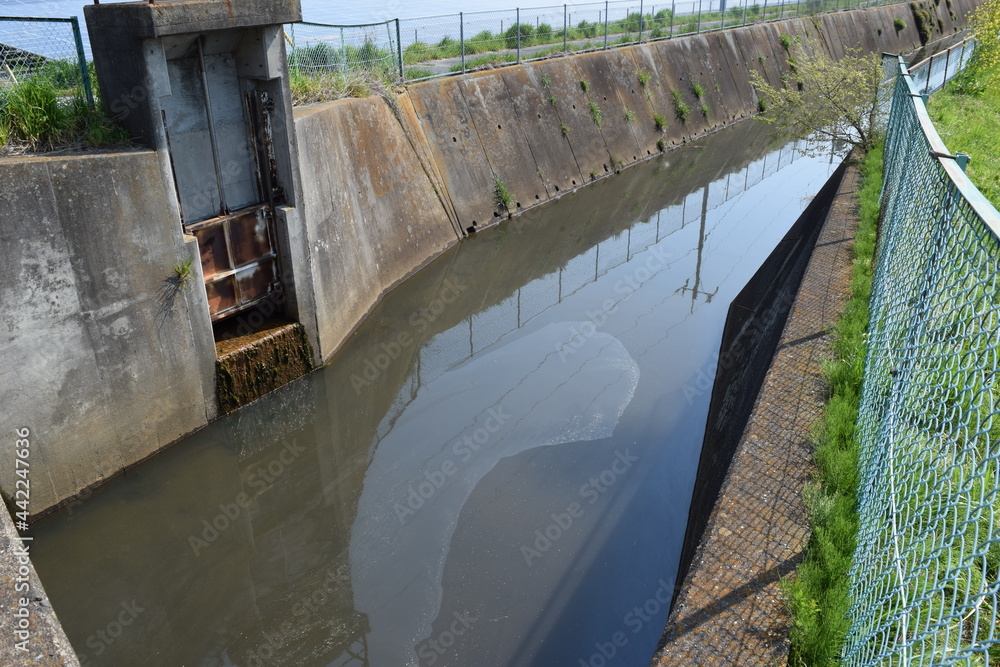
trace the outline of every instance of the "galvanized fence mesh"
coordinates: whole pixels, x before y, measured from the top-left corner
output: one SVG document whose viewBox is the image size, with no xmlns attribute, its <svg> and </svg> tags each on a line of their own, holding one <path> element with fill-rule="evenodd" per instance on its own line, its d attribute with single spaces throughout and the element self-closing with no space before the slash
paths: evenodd
<svg viewBox="0 0 1000 667">
<path fill-rule="evenodd" d="M 353 70 L 382 73 L 394 83 L 426 79 L 511 63 L 736 27 L 756 22 L 810 15 L 815 13 L 889 4 L 888 0 L 650 0 L 619 0 L 492 11 L 464 12 L 419 18 L 395 19 L 378 24 L 356 25 L 296 24 L 285 29 L 290 41 L 289 58 L 300 74 L 347 74 Z"/>
<path fill-rule="evenodd" d="M 0 97 L 7 90 L 41 76 L 53 84 L 61 97 L 82 96 L 93 109 L 93 101 L 90 77 L 77 18 L 46 18 L 0 17 Z"/>
<path fill-rule="evenodd" d="M 858 425 L 859 459 L 859 535 L 850 578 L 853 605 L 844 657 L 846 665 L 1000 665 L 998 606 L 1000 551 L 1000 387 L 997 383 L 1000 335 L 1000 214 L 968 180 L 954 156 L 950 156 L 930 121 L 921 96 L 928 71 L 935 80 L 931 62 L 910 73 L 900 59 L 886 138 L 882 222 L 872 294 L 867 356 Z M 940 73 L 951 69 L 955 53 L 937 60 Z"/>
</svg>

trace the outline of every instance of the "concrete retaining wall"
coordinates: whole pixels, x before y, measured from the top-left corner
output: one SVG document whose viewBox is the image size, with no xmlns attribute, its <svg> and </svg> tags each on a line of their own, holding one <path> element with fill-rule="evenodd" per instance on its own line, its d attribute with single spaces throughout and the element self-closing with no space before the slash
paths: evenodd
<svg viewBox="0 0 1000 667">
<path fill-rule="evenodd" d="M 207 423 L 214 415 L 214 344 L 200 276 L 197 243 L 183 239 L 173 191 L 162 175 L 160 157 L 151 151 L 54 158 L 4 159 L 0 171 L 0 388 L 1 451 L 12 452 L 15 427 L 32 430 L 30 469 L 32 515 L 36 514 L 110 476 Z M 12 454 L 0 466 L 0 487 L 8 498 L 13 494 L 16 480 Z M 190 288 L 177 284 L 174 265 L 192 257 Z"/>
<path fill-rule="evenodd" d="M 320 362 L 329 360 L 384 293 L 469 233 L 507 217 L 494 200 L 496 178 L 512 193 L 511 213 L 538 205 L 657 153 L 661 141 L 666 148 L 753 114 L 758 106 L 747 72 L 757 68 L 776 84 L 788 66 L 780 35 L 819 39 L 825 49 L 838 56 L 846 45 L 903 53 L 921 45 L 910 5 L 900 4 L 767 24 L 518 65 L 414 85 L 391 100 L 375 97 L 298 108 L 293 122 L 300 178 L 295 207 L 279 210 L 288 273 L 294 277 L 295 309 Z M 37 435 L 32 468 L 32 513 L 36 515 L 148 456 L 215 418 L 215 352 L 195 243 L 183 237 L 166 154 L 139 152 L 0 160 L 0 360 L 0 433 L 27 426 Z M 935 36 L 959 26 L 977 0 L 953 0 L 952 5 L 924 3 L 942 21 Z M 176 289 L 174 264 L 193 257 L 192 289 Z M 1 465 L 0 489 L 9 497 L 14 487 L 13 465 Z M 677 116 L 673 90 L 691 110 L 685 123 Z M 657 131 L 654 116 L 667 117 L 665 132 Z M 694 96 L 695 82 L 704 90 L 702 100 Z M 902 18 L 907 28 L 896 31 L 895 18 Z M 638 74 L 651 75 L 644 86 Z"/>
</svg>

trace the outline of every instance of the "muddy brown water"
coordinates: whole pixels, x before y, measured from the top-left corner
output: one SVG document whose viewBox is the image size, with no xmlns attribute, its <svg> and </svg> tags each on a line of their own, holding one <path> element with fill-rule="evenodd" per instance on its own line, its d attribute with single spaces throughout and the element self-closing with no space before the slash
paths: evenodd
<svg viewBox="0 0 1000 667">
<path fill-rule="evenodd" d="M 777 141 L 758 125 L 746 122 L 647 162 L 465 240 L 388 295 L 331 364 L 198 432 L 34 528 L 33 558 L 61 622 L 85 665 L 522 665 L 555 666 L 647 665 L 662 632 L 674 586 L 727 308 L 835 168 L 832 156 L 808 156 L 796 144 Z"/>
</svg>

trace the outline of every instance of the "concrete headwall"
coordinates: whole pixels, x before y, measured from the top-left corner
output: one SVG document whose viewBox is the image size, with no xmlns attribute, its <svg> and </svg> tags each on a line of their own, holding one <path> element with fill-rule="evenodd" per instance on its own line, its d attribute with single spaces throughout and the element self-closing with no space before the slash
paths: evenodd
<svg viewBox="0 0 1000 667">
<path fill-rule="evenodd" d="M 160 157 L 151 151 L 54 158 L 4 159 L 0 164 L 0 381 L 0 433 L 6 434 L 1 451 L 12 452 L 15 428 L 31 429 L 30 479 L 32 515 L 38 513 L 133 464 L 206 423 L 215 416 L 214 381 L 214 344 L 200 273 L 197 242 L 183 239 L 173 191 L 162 175 Z M 8 499 L 14 492 L 16 479 L 12 455 L 0 467 L 0 488 Z M 173 266 L 192 258 L 190 284 L 180 282 Z"/>
<path fill-rule="evenodd" d="M 871 51 L 907 52 L 922 45 L 915 14 L 907 3 L 772 23 L 518 65 L 418 84 L 393 97 L 346 100 L 296 109 L 292 130 L 299 172 L 294 208 L 279 208 L 288 275 L 293 276 L 296 311 L 318 361 L 328 361 L 384 293 L 470 232 L 504 219 L 495 197 L 497 179 L 512 193 L 511 213 L 536 206 L 670 147 L 755 113 L 758 103 L 747 73 L 756 68 L 775 84 L 789 67 L 781 35 L 813 39 L 834 56 L 853 44 Z M 26 427 L 36 434 L 32 463 L 32 513 L 37 515 L 186 435 L 216 417 L 215 350 L 195 241 L 183 236 L 166 152 L 136 152 L 0 160 L 0 426 L 5 434 Z M 961 27 L 975 0 L 923 4 L 934 17 L 933 38 Z M 177 283 L 174 265 L 193 258 L 190 290 Z M 0 489 L 9 499 L 14 489 L 14 466 L 0 466 Z M 678 115 L 675 94 L 689 109 L 686 120 Z M 662 132 L 655 127 L 658 114 L 667 120 Z"/>
</svg>

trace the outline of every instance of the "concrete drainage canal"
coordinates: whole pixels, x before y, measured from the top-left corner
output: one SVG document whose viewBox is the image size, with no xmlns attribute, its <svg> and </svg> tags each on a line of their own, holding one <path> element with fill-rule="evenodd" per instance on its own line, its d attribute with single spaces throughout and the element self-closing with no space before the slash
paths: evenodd
<svg viewBox="0 0 1000 667">
<path fill-rule="evenodd" d="M 738 341 L 747 358 L 737 366 L 763 372 L 783 316 L 769 306 L 796 281 L 811 232 L 805 209 L 841 160 L 828 145 L 809 155 L 802 143 L 777 143 L 759 125 L 744 123 L 651 160 L 465 240 L 386 296 L 332 363 L 234 412 L 34 527 L 33 559 L 74 648 L 88 665 L 620 665 L 647 665 L 665 624 L 689 532 L 696 541 L 698 519 L 711 509 L 714 478 L 695 488 L 711 406 L 710 470 L 725 467 L 727 432 L 737 428 L 756 374 L 738 373 L 713 389 L 719 358 Z M 292 341 L 277 341 L 273 354 L 303 354 Z"/>
</svg>

